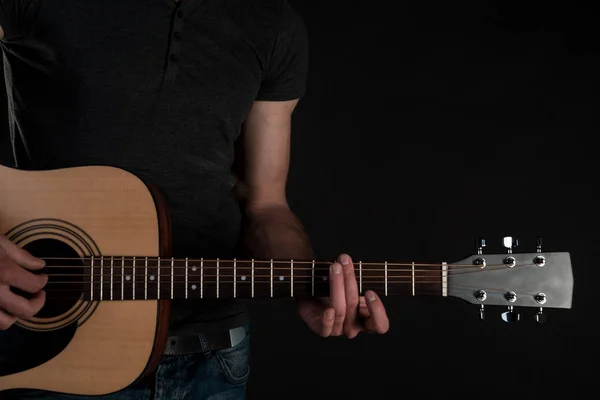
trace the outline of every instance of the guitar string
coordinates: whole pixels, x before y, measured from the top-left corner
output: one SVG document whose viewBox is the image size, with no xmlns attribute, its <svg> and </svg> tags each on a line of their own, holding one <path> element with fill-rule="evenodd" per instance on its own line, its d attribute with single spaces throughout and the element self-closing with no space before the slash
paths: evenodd
<svg viewBox="0 0 600 400">
<path fill-rule="evenodd" d="M 368 269 L 362 272 L 379 272 L 396 273 L 431 272 L 440 273 L 445 272 L 447 276 L 461 275 L 506 270 L 506 265 L 499 265 L 490 265 L 483 268 L 479 267 L 471 268 L 454 268 L 443 271 L 440 269 L 396 269 L 392 268 L 384 269 Z M 121 276 L 118 271 L 123 269 L 130 270 L 146 270 L 145 265 L 128 266 L 122 265 L 99 265 L 92 268 L 97 269 L 101 269 L 101 273 L 84 273 L 76 274 L 48 273 L 47 276 L 110 276 Z M 199 268 L 194 266 L 188 267 L 173 267 L 164 265 L 160 267 L 156 266 L 151 267 L 147 267 L 149 270 L 158 272 L 158 269 L 170 271 L 172 269 L 186 269 L 195 273 Z M 236 266 L 239 271 L 249 271 L 256 270 L 260 271 L 283 270 L 282 268 L 256 267 L 250 267 Z M 91 269 L 91 266 L 49 266 L 46 268 L 80 268 Z M 518 264 L 511 268 L 538 267 L 534 264 Z M 312 268 L 294 268 L 293 271 L 312 271 Z M 314 271 L 328 271 L 330 268 L 315 268 Z M 112 268 L 117 273 L 103 272 L 107 269 L 109 270 Z M 361 270 L 354 268 L 355 273 L 361 274 Z M 211 267 L 203 267 L 206 269 L 216 269 L 216 265 Z M 219 276 L 227 277 L 231 275 L 219 274 Z M 161 277 L 166 276 L 170 276 L 170 274 L 161 274 Z M 220 267 L 224 269 L 232 269 L 232 267 Z M 131 273 L 123 275 L 140 275 Z M 176 277 L 182 275 L 172 275 Z"/>
<path fill-rule="evenodd" d="M 58 297 L 51 296 L 54 294 L 73 293 L 73 294 L 77 293 L 80 295 L 72 298 L 81 298 L 82 290 L 74 289 L 63 289 L 50 292 L 47 297 L 58 299 L 66 299 L 62 296 Z M 412 297 L 405 291 L 399 292 L 395 292 L 394 289 L 400 289 L 402 286 L 393 286 L 388 289 L 388 294 L 387 296 L 379 294 L 381 297 L 386 298 L 398 296 L 407 297 Z M 505 293 L 507 289 L 483 287 L 482 288 L 478 287 L 478 289 L 484 289 L 490 294 L 494 293 L 501 294 Z M 468 285 L 456 285 L 460 287 L 453 288 L 456 291 L 472 291 L 476 289 L 476 287 Z M 414 296 L 424 296 L 436 294 L 439 294 L 439 290 L 431 289 L 417 294 Z M 533 297 L 538 293 L 522 292 L 515 292 L 516 296 L 528 296 Z M 115 292 L 116 294 L 112 300 L 131 300 L 124 296 L 124 298 L 119 299 L 119 292 Z M 170 293 L 170 289 L 162 288 L 161 287 L 160 294 Z M 285 282 L 273 282 L 274 285 L 278 284 L 289 287 Z M 384 281 L 379 281 L 377 282 L 369 282 L 372 284 L 384 285 Z M 205 281 L 204 284 L 212 284 L 216 285 L 217 281 Z M 381 288 L 371 288 L 365 290 L 372 290 L 377 291 Z M 270 282 L 263 281 L 254 283 L 259 283 L 270 284 Z M 310 285 L 310 282 L 302 282 L 302 285 Z M 304 288 L 299 287 L 295 287 L 295 289 L 300 291 Z M 410 282 L 393 282 L 396 283 L 403 283 L 410 284 Z M 248 296 L 242 296 L 239 298 L 251 298 Z M 151 292 L 154 294 L 158 293 L 158 290 Z M 265 297 L 265 295 L 259 295 L 255 297 Z M 197 298 L 193 296 L 187 296 L 187 298 Z M 173 296 L 176 298 L 183 297 L 181 296 Z M 85 289 L 82 292 L 87 293 Z M 94 293 L 99 293 L 99 291 L 95 291 Z M 324 285 L 323 281 L 320 285 Z M 102 292 L 106 293 L 106 289 Z M 138 300 L 146 300 L 141 298 Z M 105 300 L 109 300 L 107 297 Z M 227 297 L 231 298 L 232 296 Z M 243 282 L 247 283 L 251 282 Z"/>
<path fill-rule="evenodd" d="M 314 260 L 300 260 L 288 259 L 284 260 L 256 259 L 227 259 L 207 258 L 201 259 L 161 257 L 160 262 L 169 263 L 173 262 L 182 263 L 218 263 L 246 263 L 285 264 L 290 265 L 293 261 L 294 265 L 300 264 L 309 265 L 330 265 L 335 261 Z M 148 258 L 148 261 L 158 261 L 159 257 L 155 256 L 150 257 L 140 256 L 95 256 L 93 257 L 88 256 L 84 257 L 37 257 L 43 260 L 66 261 L 101 261 L 108 262 L 112 259 L 116 261 L 144 261 Z M 362 263 L 363 266 L 412 266 L 413 262 L 390 262 L 358 261 L 353 261 L 354 264 Z M 415 261 L 414 266 L 426 266 L 439 267 L 443 264 L 441 262 L 429 263 L 416 263 Z M 478 266 L 471 264 L 448 263 L 448 265 L 478 267 Z"/>
<path fill-rule="evenodd" d="M 365 268 L 365 270 L 372 271 L 386 271 L 439 271 L 443 264 L 429 265 L 425 266 L 432 268 L 426 269 L 398 268 L 389 268 L 390 263 L 387 268 Z M 483 268 L 476 265 L 463 266 L 462 264 L 447 264 L 446 267 L 455 270 L 488 270 L 492 267 L 499 267 L 506 268 L 506 264 L 497 264 L 487 265 Z M 70 265 L 47 265 L 43 268 L 65 268 L 69 269 L 84 268 L 111 268 L 110 262 L 106 262 L 102 264 Z M 253 267 L 243 264 L 251 264 L 251 262 L 243 263 L 237 262 L 236 267 L 241 268 L 259 270 L 267 270 L 276 269 L 280 270 L 292 268 L 290 266 L 284 267 L 257 266 Z M 200 269 L 199 265 L 178 266 L 176 265 L 171 266 L 166 260 L 164 265 L 161 260 L 161 265 L 156 264 L 147 266 L 148 268 L 189 269 L 196 267 Z M 330 266 L 324 267 L 318 267 L 312 268 L 308 267 L 296 267 L 295 261 L 293 270 L 328 270 Z M 132 264 L 125 264 L 118 260 L 114 260 L 119 262 L 113 262 L 113 268 L 134 268 Z M 137 268 L 146 268 L 144 260 L 136 260 L 140 263 L 134 266 Z M 224 266 L 221 262 L 219 267 L 225 269 L 233 269 L 233 264 Z M 216 268 L 216 263 L 212 265 L 204 265 L 204 268 Z M 527 266 L 536 264 L 516 264 L 515 266 L 527 265 Z M 355 270 L 359 270 L 360 267 L 353 266 Z M 265 264 L 270 264 L 270 262 L 265 262 Z M 362 267 L 366 266 L 363 262 Z M 407 264 L 410 266 L 413 264 Z M 415 267 L 419 265 L 415 264 Z"/>
</svg>

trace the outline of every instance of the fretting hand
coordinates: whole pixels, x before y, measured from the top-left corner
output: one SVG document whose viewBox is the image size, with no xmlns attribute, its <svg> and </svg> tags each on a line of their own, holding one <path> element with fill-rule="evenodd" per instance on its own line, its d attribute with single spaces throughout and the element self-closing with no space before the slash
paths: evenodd
<svg viewBox="0 0 600 400">
<path fill-rule="evenodd" d="M 343 253 L 329 268 L 330 298 L 316 298 L 298 301 L 298 307 L 299 313 L 311 330 L 324 337 L 343 335 L 351 339 L 355 337 L 362 331 L 384 334 L 389 330 L 389 320 L 384 306 L 379 297 L 375 292 L 368 290 L 364 296 L 360 296 L 353 263 L 351 257 Z"/>
</svg>

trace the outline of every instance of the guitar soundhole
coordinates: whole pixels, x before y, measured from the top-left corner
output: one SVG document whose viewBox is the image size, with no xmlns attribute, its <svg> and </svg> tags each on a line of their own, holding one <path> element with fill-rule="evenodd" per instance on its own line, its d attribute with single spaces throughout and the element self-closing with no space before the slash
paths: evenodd
<svg viewBox="0 0 600 400">
<path fill-rule="evenodd" d="M 63 242 L 57 240 L 47 239 L 40 239 L 29 244 L 23 247 L 28 251 L 35 256 L 46 259 L 46 266 L 42 271 L 50 277 L 45 288 L 46 294 L 46 303 L 42 310 L 34 317 L 39 318 L 51 318 L 63 315 L 73 308 L 82 296 L 86 279 L 85 275 L 86 270 L 83 266 L 83 262 L 72 248 Z M 32 296 L 25 294 L 26 297 Z M 89 289 L 89 282 L 87 285 Z"/>
</svg>

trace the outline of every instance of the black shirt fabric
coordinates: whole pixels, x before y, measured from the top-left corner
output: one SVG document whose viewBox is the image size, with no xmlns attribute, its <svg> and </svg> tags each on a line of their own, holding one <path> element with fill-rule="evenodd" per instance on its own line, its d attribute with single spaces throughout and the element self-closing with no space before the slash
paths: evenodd
<svg viewBox="0 0 600 400">
<path fill-rule="evenodd" d="M 301 16 L 284 0 L 183 0 L 179 5 L 172 0 L 0 0 L 0 23 L 6 34 L 1 43 L 8 104 L 8 134 L 3 134 L 0 145 L 12 147 L 13 160 L 2 160 L 18 168 L 35 170 L 90 165 L 110 165 L 126 169 L 148 183 L 157 184 L 165 193 L 172 217 L 174 257 L 236 257 L 240 238 L 241 211 L 232 191 L 236 181 L 232 169 L 235 142 L 252 104 L 255 100 L 280 101 L 301 98 L 305 92 L 308 58 L 307 34 Z M 184 300 L 173 304 L 171 331 L 178 333 L 230 328 L 248 322 L 245 307 L 237 301 Z"/>
</svg>

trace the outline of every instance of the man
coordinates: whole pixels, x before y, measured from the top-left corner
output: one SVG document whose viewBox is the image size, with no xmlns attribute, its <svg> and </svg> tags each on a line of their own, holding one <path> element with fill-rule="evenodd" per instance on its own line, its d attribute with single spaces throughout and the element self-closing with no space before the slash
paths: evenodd
<svg viewBox="0 0 600 400">
<path fill-rule="evenodd" d="M 313 259 L 308 237 L 287 204 L 285 191 L 289 160 L 291 116 L 306 87 L 308 36 L 301 18 L 285 0 L 88 0 L 38 1 L 1 0 L 0 21 L 9 113 L 9 130 L 15 167 L 26 169 L 46 169 L 97 164 L 119 166 L 164 189 L 172 215 L 174 256 L 231 257 L 242 255 L 257 258 Z M 200 344 L 186 348 L 184 356 L 173 355 L 168 347 L 153 380 L 141 382 L 108 398 L 117 399 L 166 398 L 243 398 L 248 374 L 248 316 L 241 305 L 232 301 L 202 302 L 173 303 L 170 337 L 176 342 L 188 342 L 190 337 L 229 338 L 227 344 L 205 349 Z M 298 301 L 299 314 L 313 331 L 324 337 L 344 335 L 352 339 L 362 330 L 385 333 L 389 324 L 383 305 L 375 293 L 368 292 L 360 299 L 351 258 L 345 254 L 330 266 L 330 298 Z M 27 271 L 42 268 L 41 262 L 0 236 L 0 327 L 7 333 L 17 318 L 35 315 L 46 299 L 42 289 L 30 302 L 9 292 L 16 279 L 27 279 L 41 289 L 46 278 Z"/>
</svg>

